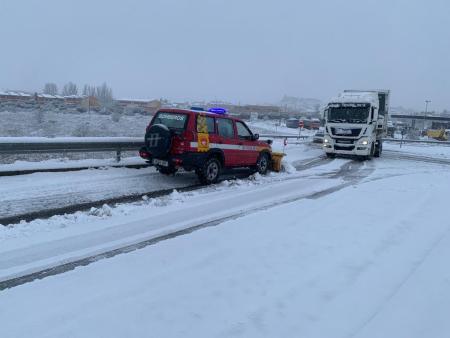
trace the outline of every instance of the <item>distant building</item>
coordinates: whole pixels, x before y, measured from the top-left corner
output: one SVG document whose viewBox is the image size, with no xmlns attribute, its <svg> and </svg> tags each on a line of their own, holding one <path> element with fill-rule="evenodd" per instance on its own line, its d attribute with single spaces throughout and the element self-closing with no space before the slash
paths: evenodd
<svg viewBox="0 0 450 338">
<path fill-rule="evenodd" d="M 127 112 L 135 110 L 139 110 L 150 114 L 154 114 L 157 110 L 161 108 L 161 101 L 155 99 L 149 100 L 151 99 L 118 99 L 114 102 L 125 111 L 123 112 Z"/>
</svg>

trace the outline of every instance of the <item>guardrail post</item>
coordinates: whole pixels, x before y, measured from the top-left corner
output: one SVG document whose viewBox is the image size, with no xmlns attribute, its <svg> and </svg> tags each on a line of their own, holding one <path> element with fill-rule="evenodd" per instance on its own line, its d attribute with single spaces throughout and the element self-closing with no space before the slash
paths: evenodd
<svg viewBox="0 0 450 338">
<path fill-rule="evenodd" d="M 116 151 L 116 161 L 119 162 L 121 161 L 121 151 L 120 149 Z"/>
</svg>

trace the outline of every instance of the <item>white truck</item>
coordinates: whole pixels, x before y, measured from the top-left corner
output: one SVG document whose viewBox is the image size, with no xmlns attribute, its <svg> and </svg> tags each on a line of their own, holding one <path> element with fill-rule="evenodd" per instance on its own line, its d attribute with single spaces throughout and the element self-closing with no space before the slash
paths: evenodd
<svg viewBox="0 0 450 338">
<path fill-rule="evenodd" d="M 386 136 L 389 110 L 389 100 L 390 94 L 389 90 L 371 90 L 367 91 L 357 90 L 345 90 L 337 97 L 329 102 L 324 110 L 325 128 L 323 147 L 328 157 L 334 157 L 339 154 L 344 155 L 354 155 L 361 159 L 369 159 L 380 156 L 382 151 L 382 138 Z"/>
</svg>

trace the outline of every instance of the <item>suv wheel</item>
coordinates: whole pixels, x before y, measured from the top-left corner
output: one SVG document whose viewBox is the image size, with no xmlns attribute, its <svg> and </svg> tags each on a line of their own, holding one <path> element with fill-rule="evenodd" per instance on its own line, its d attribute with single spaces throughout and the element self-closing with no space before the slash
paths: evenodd
<svg viewBox="0 0 450 338">
<path fill-rule="evenodd" d="M 261 153 L 259 157 L 256 164 L 256 168 L 258 173 L 262 175 L 265 175 L 267 172 L 269 168 L 269 158 L 268 154 L 264 153 Z"/>
<path fill-rule="evenodd" d="M 198 171 L 198 175 L 199 179 L 202 184 L 210 184 L 215 183 L 217 182 L 220 175 L 221 167 L 221 165 L 218 159 L 214 157 L 207 159 L 202 168 Z"/>
</svg>

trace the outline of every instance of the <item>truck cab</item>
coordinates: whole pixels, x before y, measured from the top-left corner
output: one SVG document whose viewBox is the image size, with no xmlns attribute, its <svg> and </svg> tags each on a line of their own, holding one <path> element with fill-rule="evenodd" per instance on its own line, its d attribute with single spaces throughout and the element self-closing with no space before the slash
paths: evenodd
<svg viewBox="0 0 450 338">
<path fill-rule="evenodd" d="M 374 156 L 379 157 L 382 151 L 382 138 L 386 135 L 389 106 L 389 91 L 385 90 L 370 91 L 346 90 L 328 103 L 324 111 L 325 125 L 325 132 L 323 144 L 323 148 L 328 157 L 333 157 L 337 155 L 351 155 L 356 156 L 361 159 L 370 159 Z"/>
</svg>

